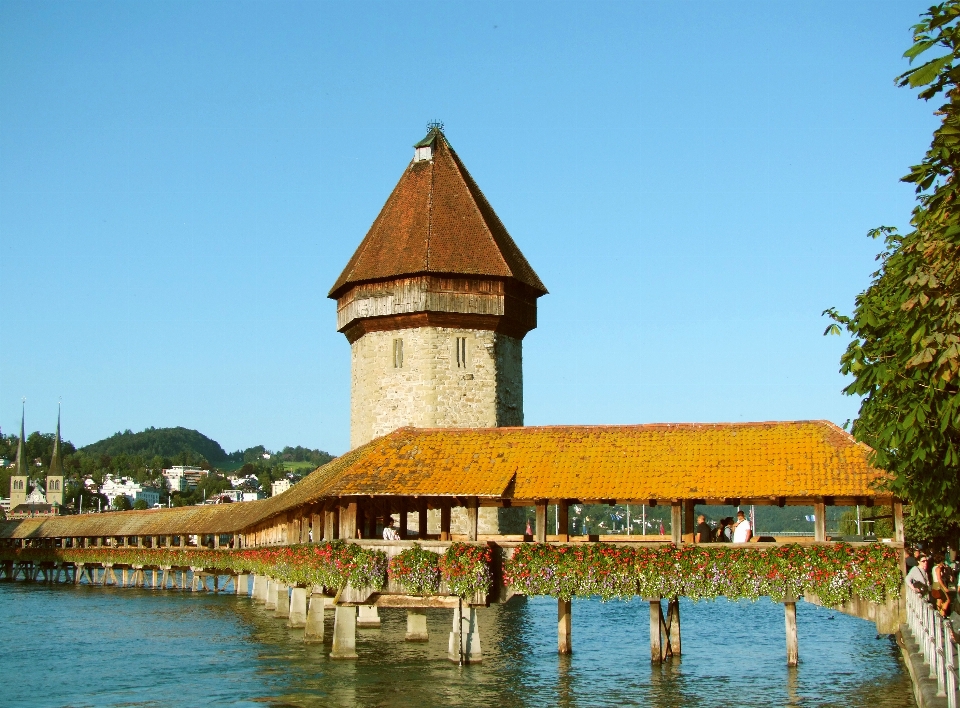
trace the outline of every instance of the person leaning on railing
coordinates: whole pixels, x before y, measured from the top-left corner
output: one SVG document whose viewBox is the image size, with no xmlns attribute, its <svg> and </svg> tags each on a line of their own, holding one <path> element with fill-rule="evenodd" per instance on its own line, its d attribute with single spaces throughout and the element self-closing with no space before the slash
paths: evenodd
<svg viewBox="0 0 960 708">
<path fill-rule="evenodd" d="M 929 596 L 931 585 L 929 570 L 931 566 L 931 559 L 929 555 L 920 555 L 917 560 L 917 565 L 911 568 L 906 577 L 906 585 L 925 598 Z"/>
<path fill-rule="evenodd" d="M 937 561 L 933 567 L 930 595 L 942 617 L 947 618 L 951 612 L 951 607 L 955 602 L 956 578 L 953 570 L 942 557 L 938 557 Z"/>
</svg>

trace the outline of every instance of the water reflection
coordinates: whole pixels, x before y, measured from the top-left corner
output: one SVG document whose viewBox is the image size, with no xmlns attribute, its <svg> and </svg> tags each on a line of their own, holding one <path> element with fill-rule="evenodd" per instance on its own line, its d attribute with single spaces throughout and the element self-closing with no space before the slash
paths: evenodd
<svg viewBox="0 0 960 708">
<path fill-rule="evenodd" d="M 556 651 L 556 603 L 548 599 L 521 599 L 480 611 L 480 631 L 485 654 L 483 664 L 461 668 L 446 659 L 451 611 L 428 611 L 428 643 L 405 643 L 406 618 L 403 610 L 381 610 L 382 629 L 358 631 L 358 661 L 331 661 L 332 612 L 327 613 L 324 645 L 303 645 L 302 634 L 245 598 L 145 590 L 30 586 L 0 584 L 0 600 L 7 611 L 0 617 L 0 630 L 7 639 L 3 660 L 7 676 L 43 677 L 42 687 L 7 680 L 0 687 L 0 705 L 41 706 L 157 705 L 384 706 L 666 706 L 854 706 L 896 708 L 914 706 L 908 678 L 890 639 L 877 639 L 872 624 L 801 603 L 798 607 L 801 666 L 786 668 L 782 607 L 770 602 L 682 603 L 683 657 L 658 666 L 649 663 L 647 604 L 640 602 L 573 601 L 573 656 L 559 656 Z"/>
</svg>

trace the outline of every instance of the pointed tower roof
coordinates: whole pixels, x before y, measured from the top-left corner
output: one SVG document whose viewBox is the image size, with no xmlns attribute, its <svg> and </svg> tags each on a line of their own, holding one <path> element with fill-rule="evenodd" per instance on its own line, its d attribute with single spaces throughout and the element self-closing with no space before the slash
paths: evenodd
<svg viewBox="0 0 960 708">
<path fill-rule="evenodd" d="M 15 466 L 16 472 L 16 476 L 28 476 L 28 462 L 26 458 L 25 445 L 24 421 L 25 415 L 25 410 L 22 410 L 21 427 Z"/>
<path fill-rule="evenodd" d="M 515 243 L 439 127 L 433 125 L 424 139 L 415 145 L 416 155 L 403 174 L 366 236 L 329 292 L 329 297 L 336 299 L 354 284 L 424 274 L 476 276 L 515 280 L 531 288 L 537 298 L 548 291 Z"/>
<path fill-rule="evenodd" d="M 58 418 L 54 445 L 48 472 L 48 476 L 63 476 L 63 471 L 61 445 L 60 420 L 60 411 L 58 407 Z"/>
</svg>

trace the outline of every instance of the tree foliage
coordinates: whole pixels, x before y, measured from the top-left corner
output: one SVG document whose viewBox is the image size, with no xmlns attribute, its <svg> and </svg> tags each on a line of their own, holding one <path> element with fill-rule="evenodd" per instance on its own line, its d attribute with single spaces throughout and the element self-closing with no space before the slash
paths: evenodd
<svg viewBox="0 0 960 708">
<path fill-rule="evenodd" d="M 215 464 L 227 459 L 227 454 L 218 443 L 197 431 L 181 427 L 169 428 L 152 428 L 136 433 L 126 430 L 82 448 L 83 452 L 93 455 L 105 455 L 116 456 L 122 454 L 133 456 L 152 457 L 157 456 L 174 458 L 187 454 L 194 459 L 201 458 Z M 183 462 L 177 464 L 195 464 L 190 462 Z"/>
<path fill-rule="evenodd" d="M 853 382 L 843 390 L 848 394 L 864 397 L 852 433 L 875 450 L 874 464 L 892 472 L 891 490 L 914 505 L 918 512 L 960 518 L 960 307 L 960 219 L 958 215 L 960 143 L 960 0 L 952 0 L 930 8 L 914 29 L 914 44 L 905 54 L 912 64 L 931 50 L 938 55 L 914 67 L 897 78 L 899 85 L 920 88 L 919 97 L 927 101 L 941 95 L 947 100 L 936 113 L 942 120 L 922 161 L 902 179 L 916 185 L 917 201 L 911 220 L 912 231 L 904 235 L 887 226 L 869 231 L 872 238 L 883 238 L 885 246 L 869 287 L 857 297 L 853 316 L 845 316 L 832 309 L 825 311 L 835 322 L 826 331 L 838 334 L 842 327 L 854 338 L 841 358 L 841 373 L 853 375 Z"/>
</svg>

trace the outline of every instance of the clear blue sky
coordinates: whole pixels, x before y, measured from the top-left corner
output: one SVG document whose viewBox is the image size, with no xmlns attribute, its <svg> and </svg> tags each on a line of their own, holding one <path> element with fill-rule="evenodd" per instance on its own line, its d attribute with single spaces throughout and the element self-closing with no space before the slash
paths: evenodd
<svg viewBox="0 0 960 708">
<path fill-rule="evenodd" d="M 892 83 L 926 0 L 915 2 L 305 2 L 4 2 L 0 3 L 0 237 L 3 334 L 0 356 L 0 424 L 6 434 L 18 429 L 21 397 L 27 397 L 27 429 L 52 430 L 62 395 L 65 438 L 84 445 L 120 430 L 179 425 L 199 429 L 231 450 L 260 443 L 272 448 L 300 444 L 342 454 L 349 446 L 349 344 L 335 329 L 335 305 L 325 294 L 370 226 L 432 118 L 444 121 L 448 137 L 549 289 L 539 306 L 539 327 L 524 339 L 526 424 L 830 419 L 840 424 L 855 415 L 859 402 L 842 395 L 838 361 L 846 340 L 822 335 L 828 305 L 848 312 L 868 281 L 879 245 L 864 236 L 874 225 L 907 225 L 914 193 L 898 179 L 923 155 L 935 124 L 933 108 Z"/>
</svg>

